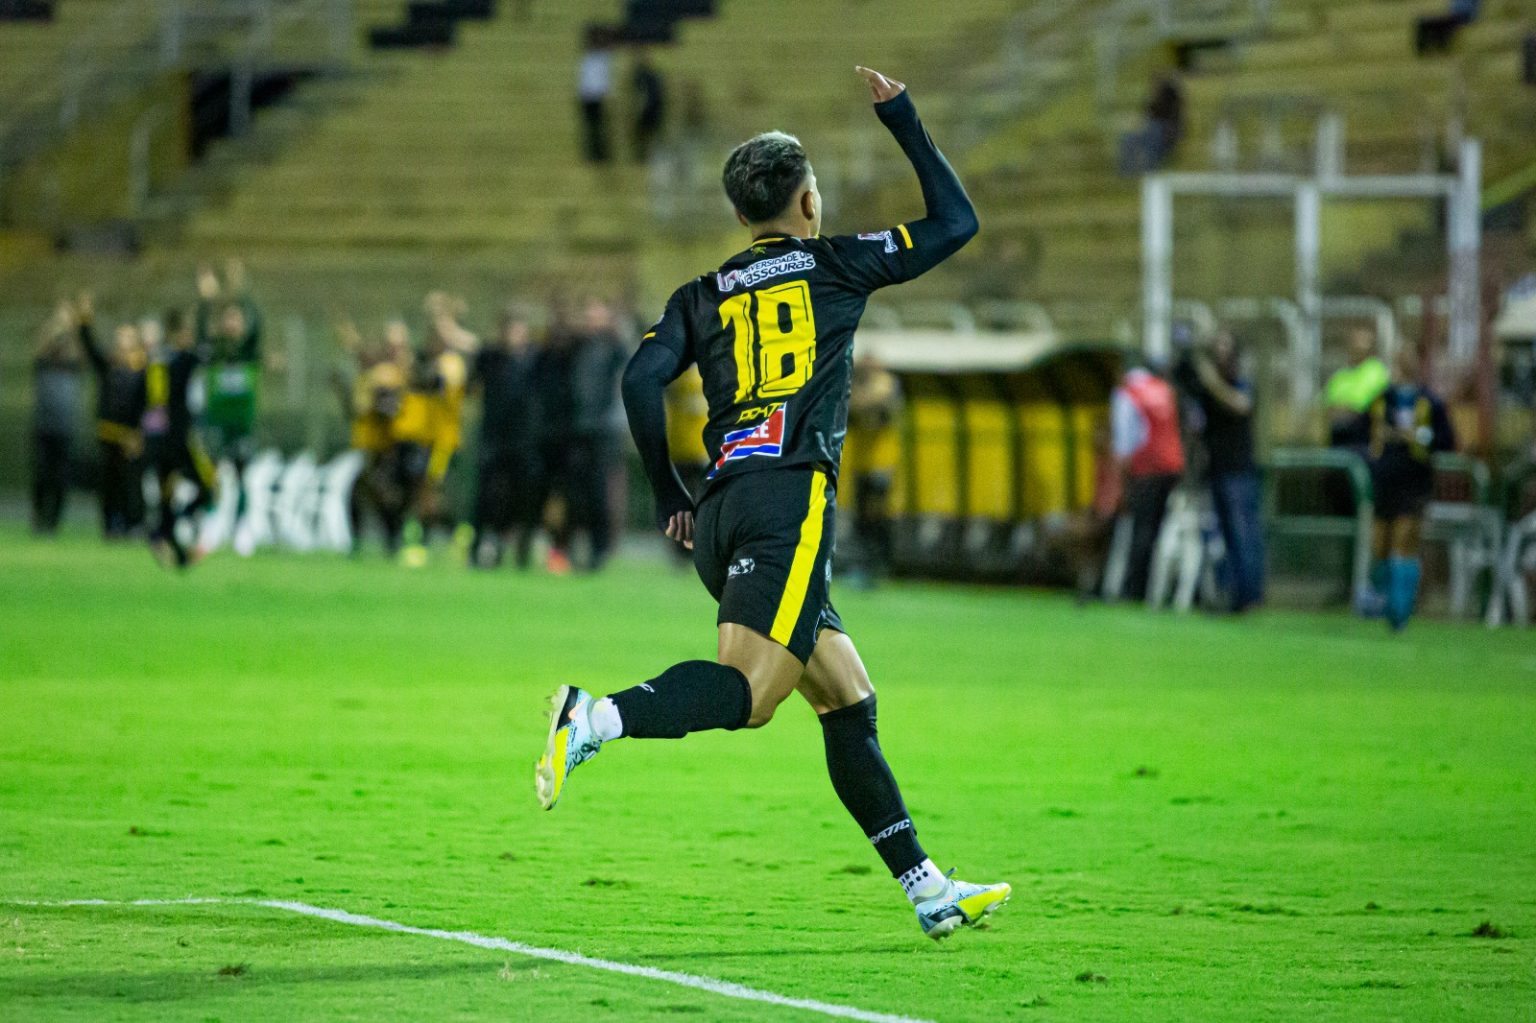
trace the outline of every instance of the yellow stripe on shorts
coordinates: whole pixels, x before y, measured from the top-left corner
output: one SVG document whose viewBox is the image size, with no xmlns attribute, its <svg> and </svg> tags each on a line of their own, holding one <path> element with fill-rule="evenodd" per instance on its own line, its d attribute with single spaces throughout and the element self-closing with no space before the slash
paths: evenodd
<svg viewBox="0 0 1536 1023">
<path fill-rule="evenodd" d="M 813 471 L 808 512 L 802 523 L 798 542 L 785 588 L 770 633 L 772 639 L 787 647 L 803 608 L 822 539 L 826 500 L 826 474 L 820 469 Z"/>
</svg>

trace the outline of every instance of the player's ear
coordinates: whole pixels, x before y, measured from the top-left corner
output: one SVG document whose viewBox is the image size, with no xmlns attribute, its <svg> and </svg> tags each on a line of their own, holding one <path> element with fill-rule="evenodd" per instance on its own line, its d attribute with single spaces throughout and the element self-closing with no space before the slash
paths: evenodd
<svg viewBox="0 0 1536 1023">
<path fill-rule="evenodd" d="M 744 227 L 750 227 L 750 222 L 747 217 L 738 210 L 735 211 L 736 220 Z"/>
<path fill-rule="evenodd" d="M 807 187 L 800 195 L 800 211 L 807 222 L 815 223 L 817 212 L 816 206 L 817 202 L 815 189 Z"/>
</svg>

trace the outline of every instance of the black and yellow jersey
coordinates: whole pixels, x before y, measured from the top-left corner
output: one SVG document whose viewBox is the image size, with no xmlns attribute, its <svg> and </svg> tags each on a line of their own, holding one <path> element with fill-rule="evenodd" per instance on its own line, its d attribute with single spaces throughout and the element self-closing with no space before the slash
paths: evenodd
<svg viewBox="0 0 1536 1023">
<path fill-rule="evenodd" d="M 712 272 L 687 283 L 672 295 L 660 320 L 646 334 L 625 375 L 624 393 L 631 429 L 656 496 L 658 522 L 692 505 L 667 457 L 663 388 L 693 363 L 699 367 L 710 412 L 703 439 L 709 454 L 709 486 L 737 474 L 779 467 L 819 466 L 835 481 L 846 431 L 855 331 L 872 291 L 920 276 L 963 246 L 978 231 L 975 211 L 956 176 L 923 127 L 906 91 L 874 108 L 915 168 L 927 211 L 921 220 L 867 233 L 808 238 L 766 234 Z"/>
<path fill-rule="evenodd" d="M 145 383 L 146 406 L 143 418 L 144 433 L 149 436 L 165 436 L 175 441 L 184 440 L 190 433 L 194 419 L 191 396 L 193 379 L 205 361 L 205 347 L 173 348 L 159 354 L 146 366 Z"/>
<path fill-rule="evenodd" d="M 801 238 L 770 236 L 756 239 L 749 248 L 726 261 L 716 272 L 698 278 L 674 292 L 661 319 L 644 337 L 643 344 L 665 346 L 685 364 L 698 364 L 709 409 L 704 436 L 711 482 L 739 473 L 775 467 L 819 465 L 835 478 L 847 425 L 854 335 L 871 291 L 913 278 L 933 264 L 917 248 L 906 224 L 888 229 L 856 236 Z"/>
</svg>

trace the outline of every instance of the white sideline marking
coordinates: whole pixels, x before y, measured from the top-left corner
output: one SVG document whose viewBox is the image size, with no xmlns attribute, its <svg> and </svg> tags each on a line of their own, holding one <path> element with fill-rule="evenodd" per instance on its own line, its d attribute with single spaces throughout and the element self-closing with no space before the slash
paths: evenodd
<svg viewBox="0 0 1536 1023">
<path fill-rule="evenodd" d="M 603 959 L 557 949 L 541 947 L 472 932 L 423 928 L 337 909 L 321 907 L 295 901 L 230 898 L 185 898 L 179 899 L 104 900 L 88 899 L 50 901 L 6 900 L 0 904 L 49 908 L 78 906 L 135 907 L 215 905 L 254 906 L 328 920 L 332 922 L 442 940 L 674 984 L 740 1000 L 753 1001 L 869 1023 L 929 1023 L 933 1021 L 871 1011 L 808 999 L 791 997 L 714 978 Z"/>
</svg>

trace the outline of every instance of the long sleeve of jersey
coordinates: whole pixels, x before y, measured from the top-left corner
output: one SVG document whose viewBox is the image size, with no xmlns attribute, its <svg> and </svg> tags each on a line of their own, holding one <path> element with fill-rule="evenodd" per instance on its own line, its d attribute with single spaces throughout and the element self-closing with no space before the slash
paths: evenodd
<svg viewBox="0 0 1536 1023">
<path fill-rule="evenodd" d="M 951 256 L 975 236 L 979 228 L 976 210 L 955 172 L 927 132 L 907 91 L 874 107 L 876 114 L 903 150 L 916 172 L 925 204 L 924 218 L 878 231 L 823 239 L 834 253 L 839 271 L 858 289 L 868 292 L 918 277 Z"/>
<path fill-rule="evenodd" d="M 622 378 L 622 394 L 631 432 L 656 500 L 656 517 L 659 528 L 665 529 L 670 517 L 679 512 L 693 510 L 693 503 L 672 462 L 668 445 L 665 394 L 666 387 L 687 367 L 684 357 L 666 344 L 649 340 L 643 343 L 627 365 Z"/>
<path fill-rule="evenodd" d="M 99 378 L 105 379 L 110 369 L 109 362 L 103 351 L 95 334 L 92 324 L 88 322 L 81 322 L 78 329 L 78 335 L 80 343 L 94 371 Z"/>
<path fill-rule="evenodd" d="M 957 251 L 977 233 L 979 225 L 975 209 L 958 177 L 923 125 L 908 92 L 904 90 L 895 97 L 875 106 L 876 114 L 896 140 L 916 171 L 925 204 L 925 218 L 905 226 L 913 242 L 914 266 L 921 265 L 920 274 Z"/>
</svg>

